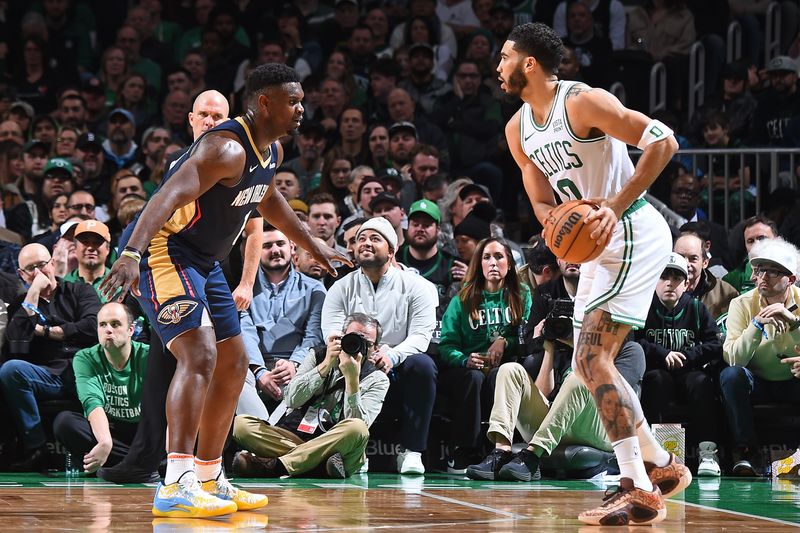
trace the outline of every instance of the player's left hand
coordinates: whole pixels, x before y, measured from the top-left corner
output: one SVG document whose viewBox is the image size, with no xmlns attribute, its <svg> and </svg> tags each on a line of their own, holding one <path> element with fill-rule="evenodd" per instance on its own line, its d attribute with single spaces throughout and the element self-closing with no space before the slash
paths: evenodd
<svg viewBox="0 0 800 533">
<path fill-rule="evenodd" d="M 312 248 L 308 250 L 317 262 L 330 274 L 335 277 L 338 275 L 336 270 L 331 263 L 335 262 L 339 262 L 347 265 L 351 267 L 354 265 L 348 255 L 342 253 L 326 245 L 322 244 L 315 240 L 311 240 Z"/>
<path fill-rule="evenodd" d="M 590 234 L 590 238 L 596 241 L 599 246 L 607 246 L 610 241 L 619 218 L 617 214 L 606 199 L 591 199 L 586 202 L 599 206 L 599 209 L 593 211 L 586 217 L 585 222 L 590 225 L 594 220 L 598 222 L 595 228 Z"/>
</svg>

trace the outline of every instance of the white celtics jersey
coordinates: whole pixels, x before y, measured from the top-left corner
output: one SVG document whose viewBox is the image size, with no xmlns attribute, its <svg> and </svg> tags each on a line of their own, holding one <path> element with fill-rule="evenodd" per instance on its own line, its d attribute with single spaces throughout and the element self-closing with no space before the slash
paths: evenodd
<svg viewBox="0 0 800 533">
<path fill-rule="evenodd" d="M 560 81 L 557 86 L 555 99 L 548 117 L 543 125 L 536 124 L 529 104 L 525 103 L 520 110 L 520 138 L 524 152 L 544 174 L 563 201 L 593 198 L 610 198 L 617 193 L 633 174 L 634 166 L 628 154 L 626 144 L 607 135 L 586 139 L 578 137 L 571 129 L 565 106 L 565 98 L 570 88 L 579 82 Z"/>
</svg>

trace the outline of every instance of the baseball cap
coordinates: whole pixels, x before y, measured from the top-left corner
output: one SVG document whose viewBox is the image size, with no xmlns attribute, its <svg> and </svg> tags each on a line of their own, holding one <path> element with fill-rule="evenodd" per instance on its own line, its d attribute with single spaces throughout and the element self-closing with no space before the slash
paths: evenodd
<svg viewBox="0 0 800 533">
<path fill-rule="evenodd" d="M 482 202 L 477 204 L 463 220 L 453 228 L 454 236 L 464 235 L 479 241 L 491 236 L 491 227 L 490 225 L 496 214 L 494 206 L 487 202 Z"/>
<path fill-rule="evenodd" d="M 777 56 L 770 60 L 765 70 L 767 72 L 773 72 L 788 71 L 797 73 L 798 70 L 797 65 L 791 57 L 787 56 Z"/>
<path fill-rule="evenodd" d="M 547 246 L 544 238 L 540 235 L 536 235 L 529 240 L 528 246 L 524 246 L 523 249 L 527 264 L 531 267 L 540 267 L 556 265 L 557 259 L 553 252 Z"/>
<path fill-rule="evenodd" d="M 744 63 L 739 61 L 728 63 L 724 66 L 722 74 L 722 79 L 728 79 L 743 80 L 747 79 L 748 71 L 748 67 Z"/>
<path fill-rule="evenodd" d="M 81 90 L 85 92 L 96 94 L 104 94 L 105 90 L 102 82 L 99 78 L 95 77 L 91 77 L 85 81 L 82 85 Z"/>
<path fill-rule="evenodd" d="M 14 112 L 12 111 L 18 110 L 22 111 L 29 119 L 32 119 L 35 113 L 33 107 L 29 103 L 19 100 L 12 103 L 9 108 L 9 112 Z"/>
<path fill-rule="evenodd" d="M 371 230 L 380 234 L 388 243 L 392 250 L 397 250 L 397 234 L 389 221 L 383 217 L 373 217 L 362 224 L 357 233 L 357 237 L 367 230 Z"/>
<path fill-rule="evenodd" d="M 56 169 L 62 170 L 68 173 L 71 178 L 74 174 L 74 169 L 72 164 L 69 160 L 65 158 L 58 157 L 48 160 L 44 168 L 43 173 L 46 176 L 51 170 Z"/>
<path fill-rule="evenodd" d="M 93 133 L 89 132 L 81 135 L 78 139 L 76 145 L 77 148 L 83 150 L 91 145 L 98 148 L 102 148 L 102 144 L 98 136 Z"/>
<path fill-rule="evenodd" d="M 303 201 L 299 199 L 295 199 L 288 201 L 288 205 L 295 211 L 299 211 L 304 213 L 307 215 L 309 212 L 309 208 L 307 204 Z"/>
<path fill-rule="evenodd" d="M 765 263 L 771 263 L 781 268 L 792 275 L 796 275 L 798 270 L 798 251 L 793 245 L 778 237 L 774 239 L 767 239 L 759 242 L 754 245 L 750 252 L 750 262 L 753 267 Z"/>
<path fill-rule="evenodd" d="M 61 224 L 59 231 L 61 236 L 70 240 L 75 236 L 72 233 L 75 227 L 81 221 L 75 220 L 70 220 Z"/>
<path fill-rule="evenodd" d="M 129 122 L 135 126 L 136 122 L 133 114 L 129 111 L 125 109 L 121 108 L 116 108 L 109 113 L 108 117 L 109 121 L 116 115 L 121 115 L 125 117 Z"/>
<path fill-rule="evenodd" d="M 417 213 L 424 213 L 434 220 L 438 224 L 441 220 L 441 214 L 438 205 L 434 202 L 427 200 L 418 200 L 411 205 L 408 214 L 408 218 Z"/>
<path fill-rule="evenodd" d="M 403 179 L 399 172 L 395 169 L 390 167 L 386 167 L 388 168 L 379 169 L 376 173 L 377 178 L 384 184 L 387 180 L 394 181 L 398 189 L 402 188 Z"/>
<path fill-rule="evenodd" d="M 80 235 L 86 233 L 92 233 L 101 236 L 106 242 L 110 242 L 111 238 L 110 232 L 108 228 L 104 223 L 94 220 L 86 220 L 78 223 L 75 229 L 74 235 L 76 238 Z"/>
<path fill-rule="evenodd" d="M 401 206 L 401 203 L 398 197 L 388 191 L 384 191 L 375 196 L 371 201 L 369 205 L 370 208 L 373 212 L 377 206 L 382 203 L 388 202 L 397 207 Z"/>
<path fill-rule="evenodd" d="M 466 199 L 470 194 L 474 194 L 476 193 L 492 201 L 491 195 L 486 187 L 475 183 L 471 183 L 464 186 L 459 192 L 459 197 L 462 201 Z"/>
<path fill-rule="evenodd" d="M 412 122 L 404 121 L 400 121 L 392 124 L 389 129 L 389 136 L 391 137 L 397 133 L 404 131 L 410 132 L 415 138 L 418 138 L 416 126 Z"/>
<path fill-rule="evenodd" d="M 667 264 L 664 269 L 665 271 L 669 269 L 677 270 L 683 274 L 685 278 L 688 278 L 688 265 L 687 261 L 684 257 L 679 254 L 672 252 L 674 253 L 670 253 L 669 258 Z"/>
<path fill-rule="evenodd" d="M 415 43 L 410 46 L 408 50 L 409 56 L 413 55 L 416 51 L 423 51 L 432 57 L 435 57 L 435 53 L 433 48 L 430 44 L 426 43 Z"/>
<path fill-rule="evenodd" d="M 23 152 L 26 153 L 36 147 L 40 147 L 45 149 L 49 151 L 50 147 L 48 143 L 38 139 L 32 139 L 25 143 L 23 148 Z"/>
</svg>

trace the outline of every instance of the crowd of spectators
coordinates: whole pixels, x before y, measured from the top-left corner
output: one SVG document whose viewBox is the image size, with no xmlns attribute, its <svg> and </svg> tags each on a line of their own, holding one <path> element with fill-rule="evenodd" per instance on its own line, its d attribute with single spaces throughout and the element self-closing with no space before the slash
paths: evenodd
<svg viewBox="0 0 800 533">
<path fill-rule="evenodd" d="M 613 82 L 635 83 L 654 61 L 664 61 L 668 75 L 668 108 L 660 119 L 673 125 L 684 148 L 792 147 L 800 144 L 798 2 L 783 0 L 780 55 L 762 64 L 765 2 L 655 0 L 529 1 L 475 0 L 321 0 L 226 2 L 222 0 L 108 2 L 51 0 L 29 3 L 0 0 L 0 292 L 3 310 L 0 414 L 18 430 L 10 445 L 13 470 L 35 470 L 45 464 L 46 423 L 37 405 L 56 400 L 81 400 L 84 416 L 66 411 L 56 418 L 55 435 L 67 448 L 82 456 L 89 472 L 123 461 L 125 447 L 133 441 L 147 374 L 157 363 L 147 358 L 150 330 L 133 297 L 121 309 L 100 299 L 96 290 L 114 259 L 119 235 L 156 191 L 167 167 L 209 128 L 244 111 L 244 81 L 253 67 L 270 61 L 289 64 L 303 80 L 305 117 L 298 131 L 282 139 L 285 156 L 273 183 L 318 240 L 347 251 L 356 265 L 332 276 L 279 231 L 252 218 L 224 267 L 240 316 L 250 364 L 232 435 L 246 452 L 235 461 L 245 473 L 298 475 L 318 469 L 339 477 L 367 468 L 362 456 L 373 421 L 399 419 L 397 469 L 404 474 L 422 474 L 435 405 L 452 421 L 446 438 L 448 470 L 482 479 L 535 479 L 541 460 L 564 441 L 610 450 L 589 395 L 570 372 L 571 333 L 554 334 L 545 323 L 574 296 L 579 267 L 556 260 L 540 238 L 504 135 L 504 125 L 521 104 L 502 97 L 495 70 L 499 51 L 514 24 L 543 21 L 560 33 L 568 49 L 558 76 L 608 89 Z M 750 158 L 688 158 L 678 155 L 649 191 L 675 233 L 675 252 L 658 285 L 646 326 L 630 339 L 617 362 L 622 374 L 641 394 L 648 421 L 659 422 L 674 415 L 674 404 L 703 405 L 684 418 L 706 474 L 720 471 L 719 449 L 732 449 L 731 473 L 761 473 L 764 469 L 750 403 L 800 400 L 796 289 L 798 261 L 797 169 L 784 164 L 774 177 Z M 707 48 L 706 102 L 689 118 L 684 88 L 690 47 L 699 38 Z M 735 20 L 744 27 L 743 58 L 726 64 L 723 44 L 728 22 Z M 339 339 L 354 331 L 367 342 L 360 357 L 344 356 Z M 313 402 L 318 430 L 297 433 Z M 516 427 L 530 446 L 517 455 L 510 453 Z M 744 206 L 742 212 L 723 218 L 726 203 Z"/>
</svg>

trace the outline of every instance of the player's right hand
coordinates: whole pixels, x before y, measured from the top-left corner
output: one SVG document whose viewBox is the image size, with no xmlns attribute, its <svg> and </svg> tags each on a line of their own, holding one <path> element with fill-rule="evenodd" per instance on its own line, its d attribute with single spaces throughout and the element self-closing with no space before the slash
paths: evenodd
<svg viewBox="0 0 800 533">
<path fill-rule="evenodd" d="M 600 206 L 597 210 L 592 211 L 586 218 L 585 223 L 590 226 L 593 221 L 599 221 L 590 234 L 590 238 L 596 241 L 599 246 L 607 246 L 610 241 L 619 218 L 617 214 L 608 204 L 607 200 L 597 199 L 591 199 L 586 202 Z"/>
<path fill-rule="evenodd" d="M 97 289 L 102 297 L 107 301 L 111 301 L 119 290 L 119 294 L 115 301 L 122 302 L 129 290 L 136 296 L 140 296 L 140 292 L 138 288 L 139 270 L 139 263 L 132 258 L 125 256 L 120 256 L 112 266 L 108 274 Z"/>
<path fill-rule="evenodd" d="M 338 251 L 326 245 L 321 244 L 315 240 L 311 241 L 312 247 L 309 251 L 317 262 L 330 274 L 335 277 L 338 275 L 336 268 L 331 264 L 334 262 L 340 262 L 352 267 L 353 265 L 352 261 L 349 256 Z"/>
</svg>

